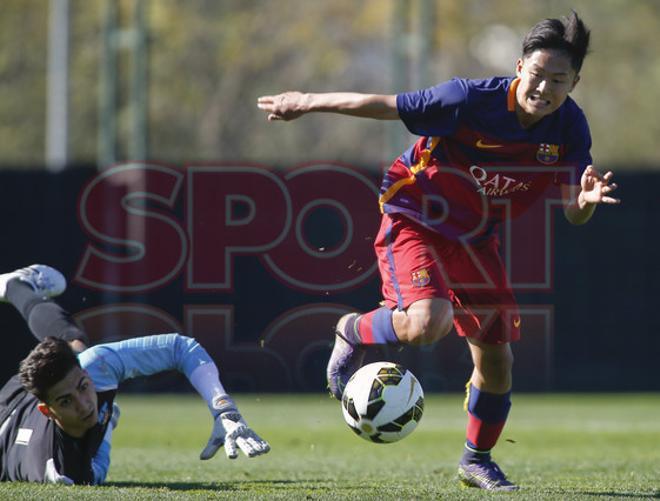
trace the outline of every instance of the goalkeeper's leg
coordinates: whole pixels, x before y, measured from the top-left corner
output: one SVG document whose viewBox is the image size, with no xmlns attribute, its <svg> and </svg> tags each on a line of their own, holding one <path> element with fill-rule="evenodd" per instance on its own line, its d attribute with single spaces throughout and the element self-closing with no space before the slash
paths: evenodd
<svg viewBox="0 0 660 501">
<path fill-rule="evenodd" d="M 74 322 L 70 314 L 49 298 L 62 294 L 66 288 L 66 281 L 60 272 L 50 267 L 43 265 L 34 265 L 11 272 L 0 275 L 0 301 L 10 302 L 21 314 L 26 321 L 33 335 L 41 341 L 48 336 L 64 339 L 68 341 L 79 350 L 84 349 L 88 342 L 87 336 Z"/>
</svg>

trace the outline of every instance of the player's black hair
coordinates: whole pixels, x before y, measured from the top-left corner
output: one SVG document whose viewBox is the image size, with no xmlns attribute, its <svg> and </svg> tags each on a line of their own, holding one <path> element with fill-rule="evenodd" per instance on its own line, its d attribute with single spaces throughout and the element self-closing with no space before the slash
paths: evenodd
<svg viewBox="0 0 660 501">
<path fill-rule="evenodd" d="M 78 359 L 68 342 L 62 339 L 51 337 L 47 337 L 38 344 L 20 364 L 19 369 L 19 376 L 22 386 L 40 400 L 46 402 L 49 389 L 63 379 L 74 367 L 81 367 Z"/>
<path fill-rule="evenodd" d="M 573 69 L 579 74 L 584 59 L 588 52 L 590 37 L 590 31 L 579 17 L 573 10 L 570 15 L 561 19 L 546 19 L 536 24 L 523 39 L 522 48 L 522 56 L 527 56 L 539 49 L 554 49 L 566 53 L 570 58 Z"/>
</svg>

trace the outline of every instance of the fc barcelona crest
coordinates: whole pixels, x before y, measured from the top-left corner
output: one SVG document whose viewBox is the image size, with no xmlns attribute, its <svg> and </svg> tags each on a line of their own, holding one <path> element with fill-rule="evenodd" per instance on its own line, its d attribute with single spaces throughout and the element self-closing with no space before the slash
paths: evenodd
<svg viewBox="0 0 660 501">
<path fill-rule="evenodd" d="M 413 286 L 418 287 L 424 287 L 430 283 L 430 275 L 427 269 L 421 269 L 412 273 L 412 282 Z"/>
<path fill-rule="evenodd" d="M 544 164 L 548 165 L 553 164 L 557 162 L 559 158 L 559 145 L 544 143 L 540 143 L 537 152 L 536 157 L 538 161 Z"/>
</svg>

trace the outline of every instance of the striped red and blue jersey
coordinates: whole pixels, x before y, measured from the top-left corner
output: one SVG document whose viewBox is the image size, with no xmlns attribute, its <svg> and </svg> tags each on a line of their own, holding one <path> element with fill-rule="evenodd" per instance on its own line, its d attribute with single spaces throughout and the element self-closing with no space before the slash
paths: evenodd
<svg viewBox="0 0 660 501">
<path fill-rule="evenodd" d="M 397 95 L 397 107 L 401 119 L 411 132 L 422 137 L 398 158 L 385 173 L 380 193 L 380 204 L 383 214 L 400 213 L 449 238 L 479 241 L 492 236 L 505 215 L 517 216 L 540 199 L 557 196 L 559 184 L 576 184 L 584 168 L 592 162 L 590 153 L 591 139 L 585 114 L 570 97 L 554 112 L 527 129 L 520 125 L 515 110 L 515 93 L 519 80 L 511 77 L 496 77 L 482 80 L 454 79 L 430 88 Z"/>
</svg>

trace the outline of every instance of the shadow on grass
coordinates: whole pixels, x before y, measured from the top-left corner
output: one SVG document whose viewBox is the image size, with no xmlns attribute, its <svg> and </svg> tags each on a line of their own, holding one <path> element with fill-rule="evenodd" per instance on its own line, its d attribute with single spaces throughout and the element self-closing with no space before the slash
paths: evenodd
<svg viewBox="0 0 660 501">
<path fill-rule="evenodd" d="M 304 480 L 240 480 L 221 482 L 154 482 L 146 481 L 142 482 L 132 481 L 117 481 L 104 483 L 102 487 L 123 488 L 165 489 L 175 491 L 211 490 L 216 491 L 248 491 L 257 488 L 271 487 L 276 489 L 281 488 L 287 489 L 292 488 L 307 488 L 317 490 L 343 489 L 335 481 L 306 479 Z"/>
<path fill-rule="evenodd" d="M 628 498 L 641 499 L 660 499 L 660 491 L 653 492 L 647 493 L 631 493 L 627 492 L 605 491 L 600 492 L 590 491 L 580 491 L 575 494 L 580 494 L 585 496 L 602 497 Z"/>
</svg>

